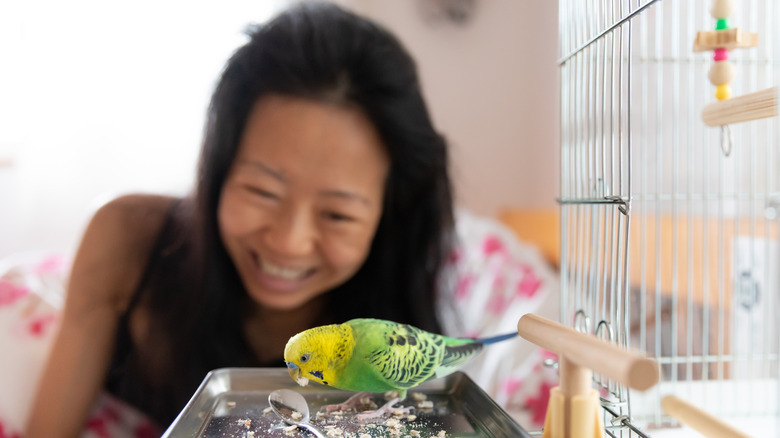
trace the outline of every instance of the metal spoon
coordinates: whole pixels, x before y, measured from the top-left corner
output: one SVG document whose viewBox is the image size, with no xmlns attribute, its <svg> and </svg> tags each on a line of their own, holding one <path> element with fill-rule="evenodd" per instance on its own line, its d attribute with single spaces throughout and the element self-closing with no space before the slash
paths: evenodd
<svg viewBox="0 0 780 438">
<path fill-rule="evenodd" d="M 318 438 L 327 438 L 316 427 L 309 423 L 310 418 L 308 405 L 304 397 L 297 392 L 287 389 L 281 389 L 273 391 L 269 395 L 269 403 L 274 412 L 281 417 L 284 422 L 290 425 L 295 425 L 308 431 Z M 294 415 L 295 412 L 299 413 L 301 416 Z"/>
</svg>

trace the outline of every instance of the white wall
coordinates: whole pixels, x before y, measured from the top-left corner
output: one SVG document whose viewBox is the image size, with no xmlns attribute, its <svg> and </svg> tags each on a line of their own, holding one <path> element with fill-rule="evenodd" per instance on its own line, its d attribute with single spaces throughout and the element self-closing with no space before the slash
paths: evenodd
<svg viewBox="0 0 780 438">
<path fill-rule="evenodd" d="M 557 0 L 474 0 L 473 17 L 462 26 L 428 18 L 425 12 L 441 2 L 459 3 L 451 0 L 338 0 L 340 4 L 347 5 L 375 19 L 396 33 L 417 59 L 424 88 L 436 123 L 452 144 L 453 172 L 459 203 L 481 213 L 493 214 L 502 207 L 515 206 L 554 208 L 559 191 L 558 142 L 559 135 L 558 48 Z"/>
<path fill-rule="evenodd" d="M 23 250 L 48 249 L 73 250 L 94 205 L 112 195 L 132 191 L 183 193 L 191 186 L 208 98 L 222 65 L 233 50 L 245 41 L 243 30 L 247 23 L 264 20 L 276 7 L 276 1 L 240 0 L 201 2 L 138 0 L 127 4 L 94 0 L 43 0 L 36 2 L 6 2 L 0 15 L 0 257 Z M 454 176 L 459 204 L 489 215 L 506 205 L 553 206 L 558 191 L 557 2 L 550 0 L 475 0 L 475 14 L 465 27 L 425 21 L 419 10 L 426 0 L 339 0 L 343 4 L 377 19 L 398 34 L 418 61 L 422 80 L 436 124 L 452 143 Z"/>
<path fill-rule="evenodd" d="M 115 194 L 134 191 L 183 193 L 191 187 L 207 104 L 214 83 L 227 57 L 247 39 L 243 32 L 248 23 L 266 20 L 279 1 L 229 0 L 214 2 L 136 0 L 132 2 L 108 2 L 100 0 L 42 0 L 33 2 L 5 2 L 0 8 L 0 191 L 0 257 L 17 251 L 43 249 L 73 250 L 95 204 Z"/>
</svg>

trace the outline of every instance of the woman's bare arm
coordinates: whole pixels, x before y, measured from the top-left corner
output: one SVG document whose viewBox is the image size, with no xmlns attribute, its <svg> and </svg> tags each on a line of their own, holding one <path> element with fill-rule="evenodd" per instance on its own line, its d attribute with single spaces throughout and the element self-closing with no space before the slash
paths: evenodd
<svg viewBox="0 0 780 438">
<path fill-rule="evenodd" d="M 113 351 L 115 335 L 119 317 L 127 305 L 138 283 L 153 243 L 160 229 L 171 198 L 146 195 L 128 195 L 109 202 L 98 210 L 87 227 L 74 260 L 67 288 L 67 295 L 59 330 L 42 375 L 25 434 L 27 438 L 76 437 L 81 433 L 96 398 L 102 389 Z"/>
</svg>

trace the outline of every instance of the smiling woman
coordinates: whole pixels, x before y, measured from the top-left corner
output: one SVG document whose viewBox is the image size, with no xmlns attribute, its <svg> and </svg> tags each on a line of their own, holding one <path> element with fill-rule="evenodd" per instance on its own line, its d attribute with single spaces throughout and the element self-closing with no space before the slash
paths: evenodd
<svg viewBox="0 0 780 438">
<path fill-rule="evenodd" d="M 453 243 L 453 213 L 446 144 L 433 126 L 421 92 L 414 61 L 393 35 L 374 23 L 330 3 L 304 3 L 288 9 L 269 22 L 251 29 L 249 42 L 237 50 L 224 69 L 212 97 L 195 188 L 191 196 L 124 195 L 102 206 L 88 224 L 71 269 L 62 323 L 42 378 L 25 437 L 75 436 L 80 433 L 98 394 L 103 391 L 145 413 L 162 429 L 172 422 L 209 370 L 230 366 L 283 366 L 284 345 L 291 336 L 309 327 L 361 317 L 383 318 L 440 333 L 436 302 L 438 279 Z"/>
<path fill-rule="evenodd" d="M 236 159 L 224 183 L 218 210 L 220 235 L 249 295 L 257 302 L 271 309 L 294 309 L 312 303 L 312 299 L 344 283 L 358 271 L 367 257 L 382 213 L 385 184 L 389 168 L 389 159 L 376 129 L 359 107 L 273 95 L 259 99 L 250 113 L 246 129 L 240 141 Z"/>
<path fill-rule="evenodd" d="M 165 102 L 171 96 L 204 88 L 188 81 L 197 75 L 217 75 L 217 68 L 148 71 L 134 62 L 135 50 L 151 50 L 171 65 L 170 55 L 210 58 L 212 19 L 187 17 L 204 6 L 189 5 L 171 20 L 167 1 L 155 18 L 130 10 L 134 25 L 99 20 L 96 32 L 78 30 L 85 41 L 102 34 L 99 67 L 67 91 L 76 100 L 80 90 L 91 88 L 77 104 L 92 108 L 94 116 L 74 131 L 68 105 L 33 95 L 24 110 L 42 120 L 29 138 L 57 147 L 56 154 L 40 148 L 22 148 L 55 171 L 54 196 L 71 205 L 72 180 L 123 192 L 155 192 L 114 197 L 93 212 L 71 264 L 63 265 L 59 281 L 67 280 L 64 309 L 52 309 L 45 320 L 28 321 L 30 300 L 50 294 L 51 281 L 27 280 L 0 259 L 0 299 L 5 289 L 14 300 L 0 309 L 0 345 L 13 338 L 12 351 L 0 350 L 0 369 L 21 371 L 0 373 L 0 435 L 21 433 L 28 438 L 79 437 L 88 425 L 100 437 L 116 426 L 135 436 L 153 436 L 170 425 L 210 371 L 227 367 L 284 367 L 283 350 L 290 337 L 309 328 L 361 318 L 383 319 L 454 337 L 485 337 L 513 330 L 519 314 L 540 310 L 556 290 L 555 276 L 534 252 L 523 249 L 504 228 L 460 212 L 455 224 L 447 144 L 430 117 L 414 60 L 395 36 L 376 23 L 332 3 L 305 2 L 284 10 L 269 21 L 248 29 L 248 39 L 230 57 L 219 76 L 210 101 L 194 186 L 179 191 L 160 186 L 192 171 L 185 146 L 194 140 L 156 131 L 115 109 L 140 102 L 142 116 L 176 131 L 188 132 Z M 539 362 L 527 362 L 531 347 L 508 341 L 475 359 L 469 374 L 503 406 L 516 409 L 546 398 L 541 387 L 523 379 Z M 16 327 L 32 327 L 51 348 L 39 382 L 37 368 L 26 363 Z M 42 94 L 67 86 L 73 69 L 59 53 L 35 72 Z M 173 46 L 155 48 L 138 33 L 146 25 L 161 24 L 180 23 Z M 7 406 L 27 405 L 33 391 L 6 391 L 8 381 L 39 384 L 25 429 Z M 63 142 L 75 138 L 91 147 L 74 154 L 84 172 L 61 169 L 56 165 L 72 152 Z M 49 37 L 32 43 L 37 49 L 51 45 L 66 52 L 74 40 Z M 99 183 L 93 171 L 136 182 L 131 187 Z M 164 87 L 142 95 L 137 81 L 154 76 Z M 78 25 L 47 18 L 54 29 Z M 120 175 L 119 164 L 131 167 L 131 175 Z M 117 147 L 133 158 L 111 155 Z M 28 160 L 13 160 L 21 172 Z M 123 43 L 107 43 L 120 34 Z"/>
</svg>

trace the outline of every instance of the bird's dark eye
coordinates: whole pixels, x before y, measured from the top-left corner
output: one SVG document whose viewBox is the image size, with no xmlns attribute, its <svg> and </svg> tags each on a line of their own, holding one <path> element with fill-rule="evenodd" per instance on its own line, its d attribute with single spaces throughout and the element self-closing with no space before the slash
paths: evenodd
<svg viewBox="0 0 780 438">
<path fill-rule="evenodd" d="M 309 354 L 305 354 L 300 357 L 300 361 L 301 363 L 305 363 L 310 359 L 310 355 Z"/>
</svg>

